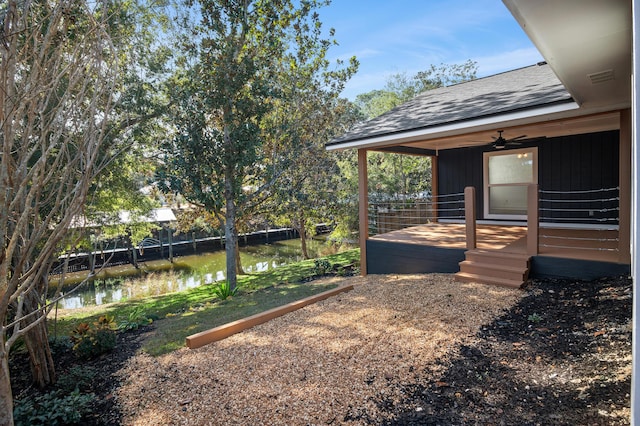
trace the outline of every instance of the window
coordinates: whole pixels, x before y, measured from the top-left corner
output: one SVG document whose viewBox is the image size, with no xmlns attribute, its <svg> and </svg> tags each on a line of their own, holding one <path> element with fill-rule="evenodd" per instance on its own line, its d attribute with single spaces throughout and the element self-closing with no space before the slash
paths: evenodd
<svg viewBox="0 0 640 426">
<path fill-rule="evenodd" d="M 484 153 L 484 217 L 491 219 L 508 219 L 527 220 L 527 188 L 529 184 L 537 183 L 537 148 L 526 148 L 524 149 Z"/>
</svg>

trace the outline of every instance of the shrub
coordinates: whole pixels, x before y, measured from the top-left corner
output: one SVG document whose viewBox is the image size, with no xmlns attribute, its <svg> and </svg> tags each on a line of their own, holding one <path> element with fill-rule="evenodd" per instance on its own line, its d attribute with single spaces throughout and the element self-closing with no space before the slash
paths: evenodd
<svg viewBox="0 0 640 426">
<path fill-rule="evenodd" d="M 143 310 L 142 307 L 137 307 L 131 312 L 130 312 L 127 320 L 121 322 L 118 327 L 119 330 L 127 331 L 128 330 L 135 330 L 142 326 L 150 325 L 154 320 L 148 316 Z"/>
<path fill-rule="evenodd" d="M 61 425 L 69 425 L 80 424 L 83 416 L 90 412 L 90 406 L 95 398 L 95 394 L 82 394 L 76 389 L 68 395 L 63 395 L 59 392 L 52 392 L 30 399 L 16 402 L 14 409 L 14 422 L 16 426 L 26 425 L 33 426 L 46 425 L 50 426 Z"/>
<path fill-rule="evenodd" d="M 76 354 L 81 358 L 88 359 L 93 358 L 110 351 L 116 346 L 116 327 L 114 319 L 112 316 L 105 315 L 100 317 L 97 321 L 93 323 L 93 327 L 86 323 L 80 323 L 72 330 L 71 339 L 74 344 L 73 349 Z"/>
<path fill-rule="evenodd" d="M 63 353 L 71 349 L 72 349 L 72 343 L 68 336 L 60 336 L 56 337 L 49 337 L 49 343 L 51 350 L 55 353 Z"/>
<path fill-rule="evenodd" d="M 326 259 L 324 258 L 320 258 L 322 259 L 314 259 L 314 269 L 313 271 L 315 275 L 325 275 L 332 267 L 331 263 Z"/>
<path fill-rule="evenodd" d="M 230 297 L 235 296 L 238 290 L 237 287 L 232 290 L 228 281 L 219 283 L 213 287 L 213 291 L 217 298 L 221 300 L 225 300 Z"/>
<path fill-rule="evenodd" d="M 61 375 L 57 382 L 57 386 L 60 392 L 71 393 L 77 389 L 83 391 L 90 389 L 93 380 L 97 374 L 96 370 L 94 368 L 83 366 L 73 366 L 63 375 Z"/>
</svg>

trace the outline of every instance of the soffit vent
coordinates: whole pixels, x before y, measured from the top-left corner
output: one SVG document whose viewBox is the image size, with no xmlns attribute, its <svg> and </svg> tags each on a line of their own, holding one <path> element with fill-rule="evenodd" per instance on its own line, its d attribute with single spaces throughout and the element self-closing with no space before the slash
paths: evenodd
<svg viewBox="0 0 640 426">
<path fill-rule="evenodd" d="M 614 70 L 611 69 L 589 74 L 587 76 L 590 80 L 592 84 L 598 84 L 615 79 L 614 72 Z"/>
</svg>

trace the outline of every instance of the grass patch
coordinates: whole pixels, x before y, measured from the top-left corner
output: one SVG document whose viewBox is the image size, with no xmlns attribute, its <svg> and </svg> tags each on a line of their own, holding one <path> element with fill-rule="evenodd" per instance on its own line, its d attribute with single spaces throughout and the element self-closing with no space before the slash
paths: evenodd
<svg viewBox="0 0 640 426">
<path fill-rule="evenodd" d="M 155 334 L 144 342 L 143 349 L 151 355 L 159 355 L 183 347 L 187 336 L 203 331 L 277 307 L 326 291 L 337 286 L 333 284 L 309 284 L 292 284 L 262 289 L 249 294 L 214 303 L 207 303 L 201 306 L 195 306 L 189 311 L 157 322 Z"/>
<path fill-rule="evenodd" d="M 90 309 L 70 310 L 58 317 L 57 324 L 49 320 L 50 335 L 54 335 L 54 326 L 58 336 L 67 336 L 79 322 L 94 322 L 99 316 L 107 314 L 115 318 L 116 323 L 126 322 L 134 312 L 143 312 L 147 317 L 155 318 L 156 331 L 143 345 L 143 349 L 153 355 L 159 355 L 183 347 L 186 336 L 202 331 L 283 305 L 333 288 L 336 285 L 319 285 L 309 281 L 318 275 L 317 265 L 312 259 L 279 267 L 275 269 L 255 274 L 242 275 L 238 279 L 238 291 L 236 295 L 224 301 L 219 300 L 215 293 L 215 284 L 204 285 L 190 290 L 95 307 Z M 333 266 L 333 270 L 340 270 L 351 265 L 357 265 L 359 261 L 359 248 L 328 256 L 324 258 Z"/>
</svg>

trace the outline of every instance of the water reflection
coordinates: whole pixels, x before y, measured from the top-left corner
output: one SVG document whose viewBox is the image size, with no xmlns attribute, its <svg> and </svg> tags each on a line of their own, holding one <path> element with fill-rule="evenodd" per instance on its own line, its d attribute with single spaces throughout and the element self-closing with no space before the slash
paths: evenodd
<svg viewBox="0 0 640 426">
<path fill-rule="evenodd" d="M 141 275 L 137 277 L 115 277 L 93 281 L 86 284 L 82 290 L 66 297 L 59 302 L 59 307 L 65 309 L 74 309 L 88 306 L 112 303 L 134 298 L 159 295 L 174 292 L 186 290 L 225 279 L 226 265 L 225 255 L 223 251 L 179 257 L 175 259 L 173 269 L 161 272 L 141 271 Z M 261 272 L 276 268 L 285 264 L 302 260 L 300 244 L 298 239 L 275 242 L 274 243 L 241 247 L 241 260 L 244 270 L 248 273 Z M 329 244 L 314 240 L 308 243 L 309 254 L 314 257 L 326 254 Z"/>
</svg>

